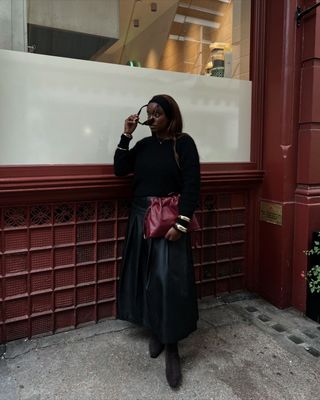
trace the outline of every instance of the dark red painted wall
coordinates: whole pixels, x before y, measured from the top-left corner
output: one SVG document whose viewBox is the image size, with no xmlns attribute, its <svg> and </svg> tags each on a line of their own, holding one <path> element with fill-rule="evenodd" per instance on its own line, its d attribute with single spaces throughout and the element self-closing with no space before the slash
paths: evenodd
<svg viewBox="0 0 320 400">
<path fill-rule="evenodd" d="M 298 29 L 295 22 L 295 15 L 298 2 L 290 0 L 281 1 L 269 0 L 267 8 L 265 50 L 265 87 L 263 142 L 263 167 L 265 174 L 260 199 L 282 205 L 283 222 L 280 226 L 260 221 L 259 285 L 260 293 L 277 306 L 283 307 L 292 305 L 305 312 L 306 298 L 306 282 L 300 275 L 307 267 L 307 259 L 303 252 L 309 245 L 313 230 L 320 230 L 320 72 L 320 8 L 303 18 Z M 303 9 L 315 3 L 313 0 L 300 3 Z"/>
<path fill-rule="evenodd" d="M 299 309 L 305 311 L 306 303 L 306 282 L 301 277 L 301 272 L 307 269 L 308 261 L 303 251 L 310 247 L 312 231 L 320 231 L 320 6 L 305 17 L 299 29 L 302 37 L 301 50 L 301 82 L 300 105 L 298 128 L 297 184 L 295 200 L 296 201 L 295 218 L 292 281 L 292 304 Z M 306 1 L 304 5 L 306 7 L 316 3 L 313 1 Z"/>
<path fill-rule="evenodd" d="M 267 2 L 266 24 L 265 57 L 264 114 L 263 145 L 263 168 L 265 172 L 265 177 L 261 193 L 261 200 L 278 203 L 282 208 L 282 225 L 275 225 L 268 222 L 260 221 L 259 289 L 261 294 L 273 303 L 280 307 L 285 307 L 291 305 L 291 287 L 293 236 L 294 197 L 296 182 L 297 134 L 299 87 L 299 68 L 297 42 L 299 38 L 295 23 L 296 1 L 288 0 L 283 1 L 271 0 Z"/>
</svg>

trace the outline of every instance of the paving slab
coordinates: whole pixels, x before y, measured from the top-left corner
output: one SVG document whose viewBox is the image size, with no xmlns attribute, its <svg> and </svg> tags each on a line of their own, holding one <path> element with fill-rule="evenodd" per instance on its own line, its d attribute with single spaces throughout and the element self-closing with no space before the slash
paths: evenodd
<svg viewBox="0 0 320 400">
<path fill-rule="evenodd" d="M 0 361 L 0 400 L 138 400 L 142 399 L 159 400 L 167 399 L 234 400 L 312 400 L 320 399 L 320 335 L 319 324 L 315 323 L 293 309 L 280 310 L 253 294 L 239 293 L 235 295 L 199 301 L 200 314 L 199 329 L 180 343 L 180 351 L 182 362 L 183 381 L 180 389 L 174 390 L 167 386 L 164 370 L 164 354 L 153 360 L 148 355 L 148 332 L 144 329 L 123 321 L 109 320 L 72 331 L 30 340 L 21 340 L 8 343 L 2 350 L 3 355 Z M 284 327 L 282 331 L 274 329 L 276 325 Z"/>
</svg>

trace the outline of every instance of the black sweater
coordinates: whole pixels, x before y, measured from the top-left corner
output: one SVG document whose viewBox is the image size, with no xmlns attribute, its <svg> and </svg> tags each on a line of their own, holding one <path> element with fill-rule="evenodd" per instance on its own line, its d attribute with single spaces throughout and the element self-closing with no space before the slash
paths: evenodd
<svg viewBox="0 0 320 400">
<path fill-rule="evenodd" d="M 196 146 L 192 138 L 185 133 L 176 140 L 176 150 L 178 154 L 180 169 L 178 166 L 174 156 L 173 143 L 171 139 L 160 142 L 155 136 L 147 137 L 137 142 L 133 148 L 128 151 L 130 139 L 124 135 L 121 136 L 120 142 L 114 156 L 114 171 L 116 176 L 124 176 L 131 173 L 134 174 L 133 186 L 134 196 L 166 196 L 171 193 L 180 193 L 179 213 L 186 216 L 191 217 L 198 204 L 200 185 L 200 173 L 199 158 Z"/>
</svg>

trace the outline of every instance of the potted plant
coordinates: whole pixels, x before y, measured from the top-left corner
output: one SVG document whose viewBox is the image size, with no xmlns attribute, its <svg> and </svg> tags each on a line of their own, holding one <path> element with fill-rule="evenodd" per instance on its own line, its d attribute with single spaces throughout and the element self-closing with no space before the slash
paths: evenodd
<svg viewBox="0 0 320 400">
<path fill-rule="evenodd" d="M 316 232 L 315 237 L 313 241 L 311 249 L 305 251 L 306 255 L 310 256 L 310 267 L 307 272 L 306 277 L 311 294 L 312 293 L 320 293 L 320 262 L 319 258 L 320 254 L 320 232 Z"/>
<path fill-rule="evenodd" d="M 309 267 L 307 272 L 305 275 L 308 285 L 307 300 L 306 315 L 316 321 L 320 323 L 320 232 L 314 232 L 313 235 L 312 245 L 310 249 L 305 251 L 305 253 L 309 258 Z"/>
</svg>

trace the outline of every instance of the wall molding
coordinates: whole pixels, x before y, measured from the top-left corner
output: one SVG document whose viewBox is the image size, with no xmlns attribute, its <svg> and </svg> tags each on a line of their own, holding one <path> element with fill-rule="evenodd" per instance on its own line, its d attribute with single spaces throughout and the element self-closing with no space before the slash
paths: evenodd
<svg viewBox="0 0 320 400">
<path fill-rule="evenodd" d="M 320 195 L 320 186 L 318 185 L 298 185 L 295 194 L 296 194 L 296 198 L 307 198 L 311 199 L 306 201 L 309 202 L 315 197 L 319 197 Z"/>
<path fill-rule="evenodd" d="M 48 166 L 43 165 L 39 166 L 12 166 L 0 167 L 0 204 L 19 203 L 23 198 L 23 202 L 46 201 L 56 201 L 60 198 L 67 199 L 74 198 L 76 193 L 78 198 L 84 199 L 97 198 L 115 198 L 121 195 L 129 195 L 132 178 L 128 177 L 119 178 L 115 176 L 111 165 L 62 165 Z M 236 163 L 232 164 L 203 164 L 201 168 L 201 175 L 202 189 L 223 188 L 230 189 L 234 187 L 247 187 L 259 184 L 263 178 L 263 171 L 252 168 L 255 164 L 249 163 L 241 164 Z"/>
</svg>

